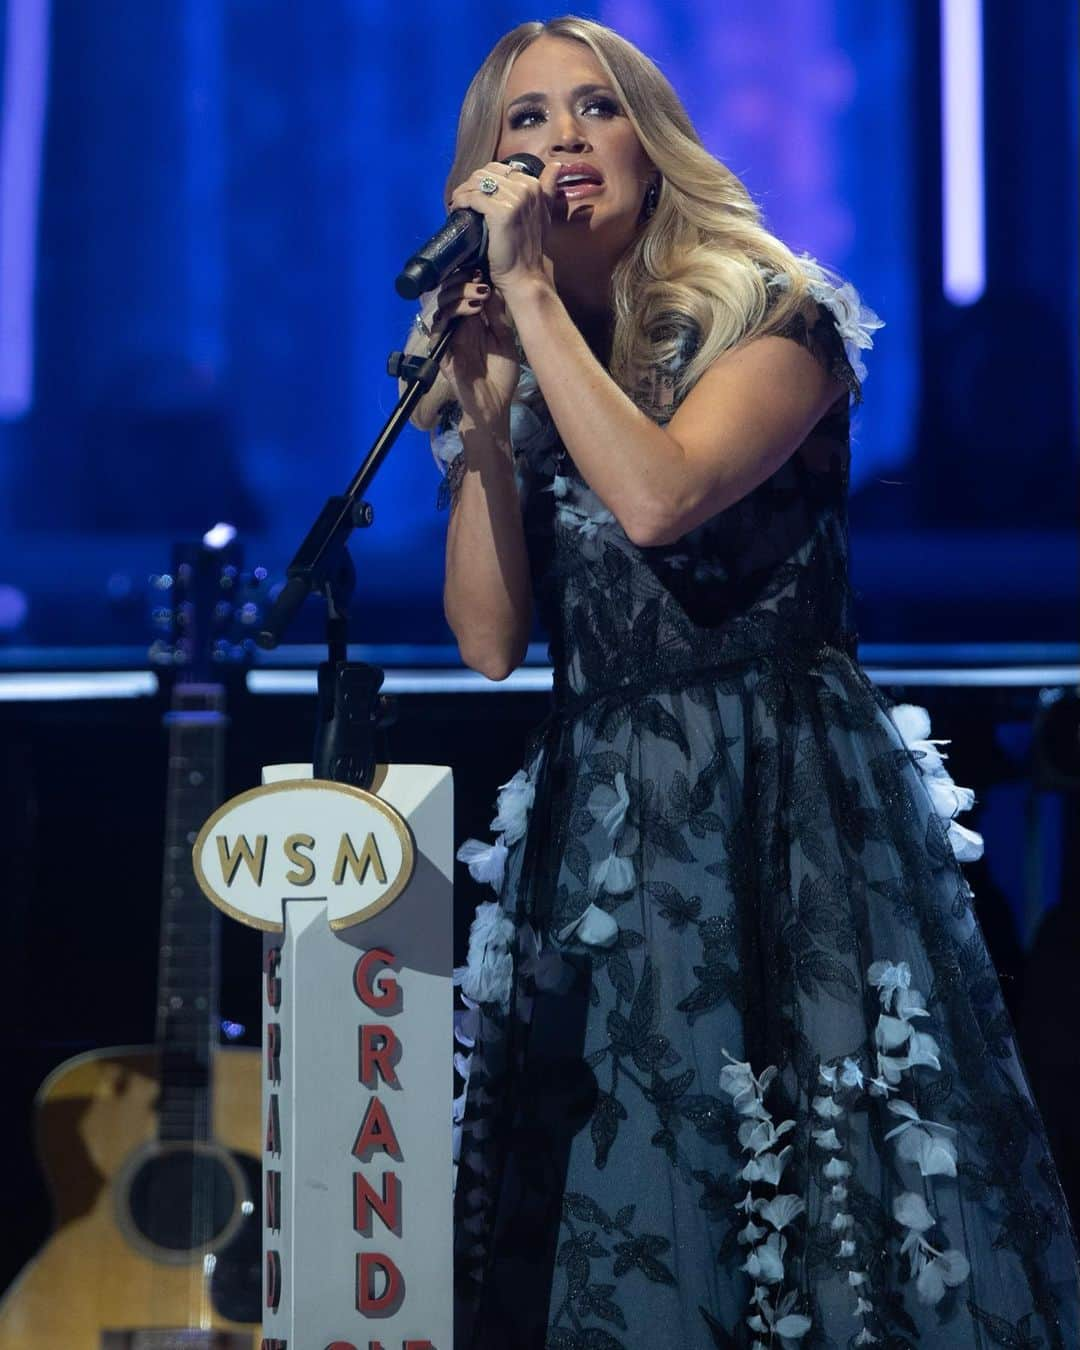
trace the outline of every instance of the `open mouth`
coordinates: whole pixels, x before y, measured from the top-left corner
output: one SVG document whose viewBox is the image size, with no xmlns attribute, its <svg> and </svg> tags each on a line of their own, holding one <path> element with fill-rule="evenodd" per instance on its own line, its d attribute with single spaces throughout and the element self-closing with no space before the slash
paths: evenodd
<svg viewBox="0 0 1080 1350">
<path fill-rule="evenodd" d="M 594 166 L 587 164 L 572 164 L 566 166 L 557 178 L 556 191 L 570 201 L 597 194 L 603 187 L 603 175 Z"/>
</svg>

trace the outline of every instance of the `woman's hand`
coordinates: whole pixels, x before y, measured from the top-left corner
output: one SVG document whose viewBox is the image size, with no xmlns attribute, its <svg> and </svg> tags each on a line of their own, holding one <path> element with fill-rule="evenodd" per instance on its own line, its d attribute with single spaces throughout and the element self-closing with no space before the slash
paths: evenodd
<svg viewBox="0 0 1080 1350">
<path fill-rule="evenodd" d="M 508 414 L 520 373 L 515 334 L 501 289 L 531 277 L 553 278 L 552 264 L 544 249 L 545 233 L 555 199 L 559 162 L 548 165 L 538 179 L 497 161 L 474 173 L 452 193 L 450 208 L 471 207 L 486 218 L 488 229 L 487 263 L 495 288 L 486 285 L 479 270 L 469 275 L 463 270 L 449 277 L 425 304 L 433 336 L 452 318 L 461 318 L 440 371 L 469 423 L 505 439 Z M 496 193 L 482 193 L 478 185 L 488 175 L 499 185 Z"/>
<path fill-rule="evenodd" d="M 556 203 L 556 183 L 562 164 L 556 161 L 547 165 L 538 179 L 500 162 L 493 162 L 476 171 L 453 191 L 450 208 L 469 207 L 485 217 L 488 227 L 487 263 L 492 282 L 500 290 L 524 280 L 540 277 L 551 280 L 554 271 L 545 247 L 546 235 Z M 496 192 L 484 193 L 479 186 L 486 178 L 496 182 Z"/>
<path fill-rule="evenodd" d="M 434 336 L 454 317 L 461 319 L 453 335 L 442 369 L 465 416 L 475 426 L 501 437 L 507 434 L 509 410 L 520 374 L 515 336 L 502 297 L 482 280 L 482 274 L 477 270 L 468 275 L 464 271 L 451 275 L 435 293 L 435 304 L 431 327 Z"/>
</svg>

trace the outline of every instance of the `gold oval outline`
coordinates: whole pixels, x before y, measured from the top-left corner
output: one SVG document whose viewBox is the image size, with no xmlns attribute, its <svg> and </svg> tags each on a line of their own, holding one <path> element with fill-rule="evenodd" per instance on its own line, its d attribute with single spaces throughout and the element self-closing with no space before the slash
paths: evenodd
<svg viewBox="0 0 1080 1350">
<path fill-rule="evenodd" d="M 249 927 L 266 932 L 280 933 L 284 931 L 284 921 L 277 923 L 257 918 L 235 907 L 216 893 L 201 867 L 200 854 L 207 837 L 219 820 L 241 804 L 281 791 L 301 789 L 335 790 L 372 806 L 388 820 L 398 837 L 402 850 L 402 863 L 397 878 L 378 900 L 362 910 L 328 921 L 331 929 L 340 930 L 363 921 L 382 911 L 399 896 L 411 879 L 415 866 L 415 848 L 412 832 L 407 822 L 391 804 L 376 795 L 361 788 L 328 780 L 300 778 L 282 780 L 248 789 L 225 802 L 204 822 L 192 847 L 192 861 L 197 882 L 205 897 L 225 914 Z"/>
</svg>

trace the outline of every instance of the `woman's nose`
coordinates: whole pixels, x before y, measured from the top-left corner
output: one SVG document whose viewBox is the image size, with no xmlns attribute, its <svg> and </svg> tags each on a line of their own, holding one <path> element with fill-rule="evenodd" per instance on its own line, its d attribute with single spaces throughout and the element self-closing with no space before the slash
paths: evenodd
<svg viewBox="0 0 1080 1350">
<path fill-rule="evenodd" d="M 552 127 L 553 134 L 549 150 L 552 155 L 571 153 L 577 154 L 588 152 L 592 147 L 577 125 L 572 122 L 558 128 Z"/>
</svg>

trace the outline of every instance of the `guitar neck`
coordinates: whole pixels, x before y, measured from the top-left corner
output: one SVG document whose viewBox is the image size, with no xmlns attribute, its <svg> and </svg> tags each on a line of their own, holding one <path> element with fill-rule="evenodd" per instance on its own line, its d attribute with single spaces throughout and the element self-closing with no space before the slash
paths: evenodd
<svg viewBox="0 0 1080 1350">
<path fill-rule="evenodd" d="M 207 1140 L 211 1133 L 211 1057 L 218 1031 L 219 916 L 201 895 L 193 874 L 191 845 L 207 816 L 220 804 L 223 794 L 225 699 L 223 686 L 212 684 L 177 684 L 166 720 L 169 744 L 156 1033 L 162 1071 L 158 1114 L 159 1138 L 169 1141 Z"/>
</svg>

